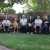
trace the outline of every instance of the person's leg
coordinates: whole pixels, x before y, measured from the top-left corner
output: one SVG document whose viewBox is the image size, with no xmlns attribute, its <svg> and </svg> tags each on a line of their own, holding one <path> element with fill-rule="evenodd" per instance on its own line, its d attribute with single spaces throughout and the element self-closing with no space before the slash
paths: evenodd
<svg viewBox="0 0 50 50">
<path fill-rule="evenodd" d="M 47 26 L 44 27 L 45 33 L 46 35 L 47 32 Z"/>
<path fill-rule="evenodd" d="M 22 34 L 24 31 L 23 30 L 23 26 L 21 26 L 21 30 Z"/>
<path fill-rule="evenodd" d="M 27 26 L 27 34 L 29 34 L 30 30 L 29 32 L 29 28 L 31 27 Z"/>
<path fill-rule="evenodd" d="M 33 24 L 31 27 L 31 34 L 33 34 Z"/>
<path fill-rule="evenodd" d="M 39 27 L 40 29 L 39 33 L 41 33 L 41 24 Z"/>
<path fill-rule="evenodd" d="M 14 32 L 15 34 L 16 27 L 14 24 Z"/>
<path fill-rule="evenodd" d="M 5 25 L 7 24 L 3 24 L 3 28 L 5 32 Z"/>
<path fill-rule="evenodd" d="M 9 30 L 10 24 L 7 24 L 8 28 L 8 32 Z"/>
<path fill-rule="evenodd" d="M 26 26 L 23 26 L 24 30 L 24 33 L 26 33 Z"/>
<path fill-rule="evenodd" d="M 2 27 L 0 24 L 0 29 L 1 31 L 1 27 Z"/>
<path fill-rule="evenodd" d="M 36 34 L 36 30 L 37 26 L 35 24 L 35 32 Z"/>
<path fill-rule="evenodd" d="M 17 27 L 17 34 L 18 32 L 18 25 Z"/>
</svg>

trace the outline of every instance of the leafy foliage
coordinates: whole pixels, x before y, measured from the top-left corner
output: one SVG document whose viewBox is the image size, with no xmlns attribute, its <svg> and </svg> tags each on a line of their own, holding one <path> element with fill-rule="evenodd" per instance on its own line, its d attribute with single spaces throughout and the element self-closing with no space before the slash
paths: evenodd
<svg viewBox="0 0 50 50">
<path fill-rule="evenodd" d="M 50 11 L 50 0 L 29 0 L 27 4 L 27 12 L 33 11 L 36 12 L 46 12 Z"/>
<path fill-rule="evenodd" d="M 6 14 L 15 14 L 16 12 L 14 9 L 10 8 L 5 8 L 4 10 L 3 8 L 3 13 Z"/>
</svg>

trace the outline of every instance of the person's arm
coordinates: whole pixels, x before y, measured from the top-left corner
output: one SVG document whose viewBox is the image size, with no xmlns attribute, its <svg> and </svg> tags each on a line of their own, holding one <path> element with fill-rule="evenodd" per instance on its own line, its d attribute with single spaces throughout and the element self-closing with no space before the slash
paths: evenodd
<svg viewBox="0 0 50 50">
<path fill-rule="evenodd" d="M 35 26 L 36 24 L 36 19 L 34 22 Z"/>
<path fill-rule="evenodd" d="M 43 22 L 42 21 L 41 19 L 41 26 Z"/>
<path fill-rule="evenodd" d="M 20 19 L 20 25 L 22 25 L 21 21 L 22 22 Z"/>
<path fill-rule="evenodd" d="M 9 20 L 9 25 L 11 25 L 11 22 Z"/>
<path fill-rule="evenodd" d="M 27 18 L 26 20 L 26 26 L 27 24 Z"/>
<path fill-rule="evenodd" d="M 2 22 L 2 26 L 4 23 L 4 19 Z"/>
</svg>

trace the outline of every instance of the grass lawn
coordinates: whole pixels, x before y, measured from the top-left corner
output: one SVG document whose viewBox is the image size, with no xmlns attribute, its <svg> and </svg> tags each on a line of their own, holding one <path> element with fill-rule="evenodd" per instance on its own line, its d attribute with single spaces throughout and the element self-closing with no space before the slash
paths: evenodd
<svg viewBox="0 0 50 50">
<path fill-rule="evenodd" d="M 50 35 L 44 35 L 34 34 L 35 35 L 28 34 L 30 35 L 24 34 L 22 34 L 18 33 L 20 34 L 8 33 L 0 33 L 0 45 L 6 46 L 6 47 L 14 49 L 17 48 L 19 50 L 50 50 Z"/>
</svg>

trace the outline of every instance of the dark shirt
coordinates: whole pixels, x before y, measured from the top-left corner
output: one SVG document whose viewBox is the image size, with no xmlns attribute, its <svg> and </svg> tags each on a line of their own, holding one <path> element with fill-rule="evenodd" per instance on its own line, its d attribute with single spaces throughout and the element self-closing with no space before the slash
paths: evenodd
<svg viewBox="0 0 50 50">
<path fill-rule="evenodd" d="M 33 18 L 32 20 L 27 20 L 29 21 L 27 22 L 32 24 L 34 22 Z"/>
<path fill-rule="evenodd" d="M 28 26 L 32 26 L 32 23 L 35 21 L 32 19 L 30 20 L 28 20 Z"/>
<path fill-rule="evenodd" d="M 48 20 L 43 20 L 43 26 L 50 26 L 50 21 Z"/>
</svg>

